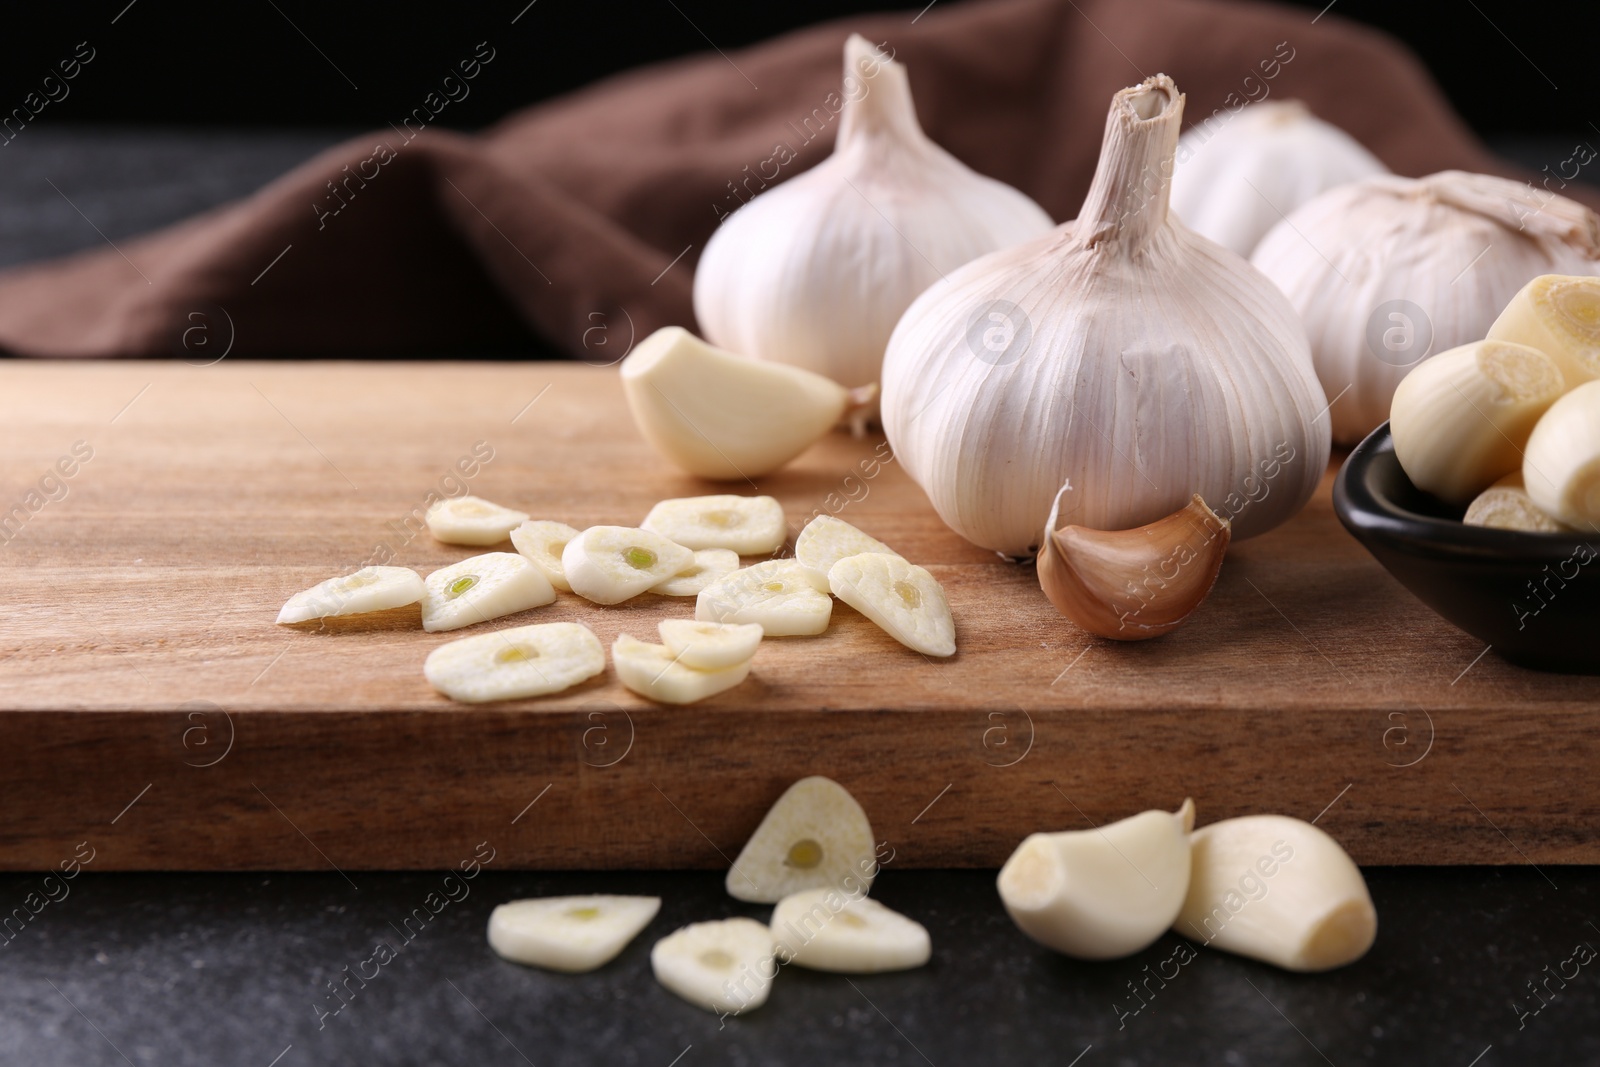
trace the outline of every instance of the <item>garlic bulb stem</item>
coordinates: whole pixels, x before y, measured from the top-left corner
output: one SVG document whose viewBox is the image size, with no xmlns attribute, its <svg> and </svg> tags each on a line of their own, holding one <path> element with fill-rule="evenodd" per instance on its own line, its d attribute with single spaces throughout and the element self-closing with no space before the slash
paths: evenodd
<svg viewBox="0 0 1600 1067">
<path fill-rule="evenodd" d="M 1162 119 L 1174 106 L 1181 117 L 1181 103 L 1171 80 L 1143 85 L 1114 101 L 1102 141 L 1100 163 L 1077 220 L 1077 235 L 1091 248 L 1106 240 L 1124 241 L 1137 249 L 1158 234 L 1167 221 L 1171 177 L 1180 123 Z"/>
</svg>

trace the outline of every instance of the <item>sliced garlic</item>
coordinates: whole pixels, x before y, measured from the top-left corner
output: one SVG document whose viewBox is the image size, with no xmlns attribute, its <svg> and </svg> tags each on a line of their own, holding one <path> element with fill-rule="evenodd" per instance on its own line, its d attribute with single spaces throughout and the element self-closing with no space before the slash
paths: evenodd
<svg viewBox="0 0 1600 1067">
<path fill-rule="evenodd" d="M 1547 354 L 1561 366 L 1569 388 L 1600 376 L 1600 278 L 1547 274 L 1534 278 L 1517 292 L 1488 330 L 1487 338 L 1531 346 Z"/>
<path fill-rule="evenodd" d="M 510 538 L 517 551 L 533 562 L 557 590 L 570 593 L 572 587 L 566 578 L 562 563 L 562 554 L 567 544 L 579 536 L 580 531 L 563 523 L 545 520 L 526 521 L 510 532 Z"/>
<path fill-rule="evenodd" d="M 829 570 L 829 583 L 833 594 L 868 618 L 906 647 L 931 656 L 950 656 L 956 652 L 954 622 L 943 589 L 926 569 L 909 563 L 897 555 L 866 553 L 841 559 Z"/>
<path fill-rule="evenodd" d="M 739 569 L 740 559 L 738 553 L 727 549 L 712 548 L 696 550 L 690 565 L 667 580 L 653 587 L 649 591 L 660 595 L 681 597 L 696 596 L 716 580 Z"/>
<path fill-rule="evenodd" d="M 371 565 L 343 577 L 329 579 L 293 595 L 284 604 L 276 620 L 276 624 L 295 624 L 328 617 L 362 614 L 407 606 L 421 600 L 426 595 L 423 580 L 410 568 Z"/>
<path fill-rule="evenodd" d="M 567 973 L 589 972 L 612 960 L 653 920 L 661 905 L 660 897 L 609 895 L 587 895 L 516 900 L 493 908 L 488 925 L 488 943 L 497 954 L 511 961 Z"/>
<path fill-rule="evenodd" d="M 1571 528 L 1548 515 L 1537 507 L 1527 493 L 1522 473 L 1518 470 L 1500 479 L 1477 496 L 1468 507 L 1462 521 L 1466 524 L 1493 528 L 1546 533 L 1572 533 Z"/>
<path fill-rule="evenodd" d="M 686 666 L 701 670 L 719 670 L 748 662 L 754 655 L 764 635 L 763 628 L 758 624 L 731 624 L 674 619 L 658 623 L 658 630 L 665 646 L 676 660 Z"/>
<path fill-rule="evenodd" d="M 1542 511 L 1583 532 L 1600 532 L 1600 381 L 1592 381 L 1573 389 L 1550 406 L 1528 437 L 1522 469 L 1528 495 Z"/>
<path fill-rule="evenodd" d="M 726 877 L 726 890 L 738 900 L 773 904 L 803 889 L 834 888 L 858 896 L 868 892 L 877 869 L 871 826 L 861 805 L 841 785 L 825 777 L 813 776 L 796 781 L 780 797 L 745 844 Z"/>
<path fill-rule="evenodd" d="M 1095 960 L 1125 957 L 1146 948 L 1170 928 L 1185 900 L 1190 881 L 1189 830 L 1193 827 L 1194 806 L 1188 799 L 1176 814 L 1154 809 L 1092 830 L 1032 834 L 1020 844 L 999 873 L 998 889 L 1009 915 L 1024 933 L 1048 947 L 1077 958 Z"/>
<path fill-rule="evenodd" d="M 658 533 L 685 547 L 695 550 L 719 548 L 731 550 L 740 555 L 763 555 L 773 553 L 785 543 L 787 528 L 782 506 L 771 496 L 747 497 L 732 495 L 713 495 L 664 500 L 655 504 L 640 527 Z"/>
<path fill-rule="evenodd" d="M 623 633 L 612 645 L 612 658 L 620 681 L 628 689 L 651 700 L 674 705 L 690 704 L 728 690 L 744 681 L 750 670 L 750 659 L 729 667 L 715 670 L 696 669 L 683 664 L 663 645 L 641 642 Z"/>
<path fill-rule="evenodd" d="M 831 593 L 828 574 L 834 563 L 846 557 L 868 553 L 879 553 L 894 556 L 899 554 L 850 524 L 833 516 L 819 515 L 808 522 L 796 539 L 794 557 L 800 564 L 813 587 L 824 593 Z"/>
<path fill-rule="evenodd" d="M 664 327 L 637 345 L 619 367 L 625 397 L 641 434 L 660 452 L 691 474 L 714 480 L 748 479 L 766 474 L 784 465 L 829 431 L 848 410 L 866 407 L 876 395 L 876 386 L 851 391 L 824 377 L 801 368 L 754 360 L 711 347 L 680 327 Z"/>
<path fill-rule="evenodd" d="M 605 653 L 597 637 L 582 624 L 561 622 L 508 628 L 453 641 L 434 649 L 425 660 L 424 673 L 431 686 L 455 700 L 470 703 L 528 698 L 559 692 L 604 672 Z"/>
<path fill-rule="evenodd" d="M 639 529 L 616 526 L 596 526 L 585 530 L 567 544 L 562 553 L 563 571 L 573 591 L 595 603 L 608 605 L 624 601 L 670 579 L 693 563 L 693 552 L 657 534 Z"/>
<path fill-rule="evenodd" d="M 528 515 L 468 494 L 458 498 L 447 498 L 437 502 L 428 509 L 425 520 L 433 537 L 444 543 L 472 546 L 492 545 L 505 541 L 512 530 L 528 519 Z"/>
<path fill-rule="evenodd" d="M 1534 424 L 1565 390 L 1565 380 L 1557 363 L 1544 353 L 1524 345 L 1498 341 L 1481 341 L 1456 348 L 1426 360 L 1401 381 L 1394 394 L 1390 424 L 1396 458 L 1411 481 L 1420 489 L 1449 502 L 1465 504 L 1498 479 L 1517 469 Z"/>
<path fill-rule="evenodd" d="M 832 888 L 818 888 L 791 894 L 777 904 L 770 923 L 780 959 L 814 970 L 842 973 L 876 973 L 908 969 L 924 965 L 931 956 L 931 942 L 925 926 L 865 896 L 855 897 Z"/>
<path fill-rule="evenodd" d="M 651 965 L 658 983 L 688 1002 L 714 1012 L 740 1013 L 760 1006 L 766 1001 L 777 968 L 771 931 L 767 926 L 748 918 L 739 917 L 687 925 L 657 942 L 651 951 Z"/>
<path fill-rule="evenodd" d="M 519 554 L 496 552 L 474 556 L 430 573 L 425 580 L 425 595 L 422 602 L 423 628 L 430 632 L 445 631 L 484 622 L 553 602 L 556 594 L 550 583 L 532 563 Z"/>
<path fill-rule="evenodd" d="M 696 617 L 699 621 L 760 624 L 768 637 L 820 634 L 825 630 L 831 617 L 832 599 L 812 588 L 799 563 L 790 559 L 765 561 L 724 576 L 707 587 L 697 598 Z"/>
<path fill-rule="evenodd" d="M 1210 946 L 1271 963 L 1292 971 L 1323 971 L 1348 964 L 1364 955 L 1375 939 L 1377 916 L 1360 870 L 1334 839 L 1310 823 L 1284 816 L 1262 815 L 1228 819 L 1202 828 L 1190 836 L 1192 863 L 1187 894 L 1174 929 L 1177 933 Z"/>
</svg>

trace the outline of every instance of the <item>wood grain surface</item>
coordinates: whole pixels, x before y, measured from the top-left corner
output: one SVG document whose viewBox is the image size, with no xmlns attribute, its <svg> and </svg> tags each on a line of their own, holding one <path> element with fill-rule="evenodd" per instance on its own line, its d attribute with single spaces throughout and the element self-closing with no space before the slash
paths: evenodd
<svg viewBox="0 0 1600 1067">
<path fill-rule="evenodd" d="M 621 631 L 650 639 L 659 618 L 692 615 L 693 601 L 646 596 L 606 609 L 565 594 L 552 606 L 453 634 L 426 634 L 411 619 L 302 632 L 273 625 L 290 593 L 371 561 L 428 571 L 476 551 L 434 543 L 416 522 L 429 493 L 470 492 L 572 525 L 637 523 L 656 499 L 722 490 L 680 474 L 649 451 L 630 424 L 612 368 L 538 364 L 215 364 L 0 364 L 0 508 L 11 515 L 0 557 L 0 868 L 52 868 L 89 840 L 96 869 L 360 869 L 452 866 L 489 840 L 505 865 L 543 868 L 724 866 L 784 787 L 805 774 L 831 775 L 858 796 L 899 866 L 999 865 L 1028 831 L 1085 827 L 1194 796 L 1201 822 L 1262 810 L 1316 819 L 1364 863 L 1597 863 L 1600 680 L 1537 673 L 1511 666 L 1413 600 L 1336 523 L 1327 487 L 1286 527 L 1232 548 L 1213 596 L 1186 627 L 1161 640 L 1127 645 L 1092 639 L 1054 613 L 1028 570 L 968 545 L 942 525 L 879 438 L 825 440 L 784 471 L 728 490 L 776 495 L 795 528 L 816 511 L 838 514 L 930 569 L 945 586 L 958 623 L 958 656 L 934 663 L 900 646 L 842 603 L 826 635 L 765 641 L 747 684 L 692 708 L 657 707 L 623 690 L 610 673 L 556 697 L 473 708 L 450 703 L 424 683 L 422 661 L 440 643 L 491 627 L 560 619 L 587 623 L 607 646 Z"/>
</svg>

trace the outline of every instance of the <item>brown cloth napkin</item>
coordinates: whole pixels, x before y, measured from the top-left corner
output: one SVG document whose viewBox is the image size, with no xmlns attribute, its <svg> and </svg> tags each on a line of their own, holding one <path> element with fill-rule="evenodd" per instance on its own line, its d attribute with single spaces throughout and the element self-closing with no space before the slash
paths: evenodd
<svg viewBox="0 0 1600 1067">
<path fill-rule="evenodd" d="M 471 137 L 431 128 L 432 97 L 406 121 L 327 151 L 243 200 L 135 241 L 0 275 L 0 349 L 29 356 L 182 356 L 198 325 L 211 349 L 230 339 L 234 356 L 444 354 L 516 343 L 532 331 L 572 355 L 605 362 L 660 325 L 692 324 L 691 281 L 698 254 L 724 214 L 762 188 L 820 162 L 833 148 L 844 38 L 857 30 L 907 64 L 918 113 L 928 135 L 975 169 L 1024 190 L 1061 222 L 1074 216 L 1089 185 L 1111 94 L 1158 72 L 1171 74 L 1187 97 L 1187 125 L 1252 100 L 1298 98 L 1361 141 L 1394 171 L 1412 176 L 1453 168 L 1522 177 L 1475 140 L 1414 56 L 1385 35 L 1303 10 L 1221 0 L 998 0 L 939 6 L 921 16 L 879 14 L 822 25 L 726 56 L 713 53 L 632 72 L 523 111 Z M 462 63 L 462 74 L 492 79 L 495 62 L 516 62 L 485 45 Z"/>
</svg>

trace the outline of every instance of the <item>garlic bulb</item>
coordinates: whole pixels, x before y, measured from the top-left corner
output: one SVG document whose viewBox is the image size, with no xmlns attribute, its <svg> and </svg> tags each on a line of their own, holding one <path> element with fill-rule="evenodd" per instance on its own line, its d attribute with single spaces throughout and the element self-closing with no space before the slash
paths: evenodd
<svg viewBox="0 0 1600 1067">
<path fill-rule="evenodd" d="M 1349 134 L 1316 116 L 1300 101 L 1257 103 L 1236 113 L 1225 111 L 1192 127 L 1179 140 L 1171 193 L 1171 208 L 1192 230 L 1246 257 L 1282 217 L 1328 189 L 1389 171 L 1381 162 Z"/>
<path fill-rule="evenodd" d="M 1398 382 L 1423 358 L 1484 338 L 1498 313 L 1531 278 L 1543 274 L 1600 275 L 1600 216 L 1572 201 L 1512 180 L 1449 170 L 1421 179 L 1380 176 L 1330 190 L 1289 215 L 1260 242 L 1251 260 L 1282 289 L 1304 320 L 1321 384 L 1334 402 L 1330 412 L 1335 442 L 1356 443 L 1386 418 Z"/>
<path fill-rule="evenodd" d="M 944 522 L 975 544 L 1015 556 L 1034 552 L 1056 493 L 1066 484 L 1060 519 L 1092 529 L 1128 530 L 1174 513 L 1199 493 L 1231 525 L 1236 540 L 1257 535 L 1288 519 L 1307 501 L 1325 470 L 1329 449 L 1324 396 L 1316 379 L 1302 328 L 1283 296 L 1243 259 L 1186 229 L 1167 212 L 1167 188 L 1184 102 L 1170 78 L 1160 75 L 1113 97 L 1099 165 L 1080 217 L 1043 237 L 971 262 L 919 296 L 895 330 L 884 364 L 883 421 L 898 460 L 925 491 Z"/>
<path fill-rule="evenodd" d="M 714 344 L 744 355 L 801 366 L 852 388 L 878 381 L 884 348 L 899 316 L 917 295 L 940 276 L 978 256 L 1039 234 L 1052 227 L 1050 216 L 1020 191 L 975 173 L 929 139 L 917 123 L 905 68 L 885 56 L 857 34 L 846 42 L 844 99 L 834 155 L 813 169 L 755 197 L 726 220 L 708 242 L 694 277 L 694 309 L 705 336 Z"/>
</svg>

